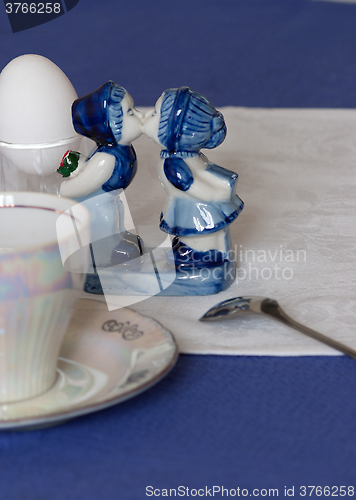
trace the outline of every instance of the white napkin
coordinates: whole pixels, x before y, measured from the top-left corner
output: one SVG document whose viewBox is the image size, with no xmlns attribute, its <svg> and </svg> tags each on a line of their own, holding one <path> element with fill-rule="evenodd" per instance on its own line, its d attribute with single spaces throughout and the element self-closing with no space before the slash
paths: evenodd
<svg viewBox="0 0 356 500">
<path fill-rule="evenodd" d="M 205 152 L 210 160 L 239 174 L 238 194 L 245 202 L 245 209 L 231 226 L 232 239 L 239 265 L 238 278 L 228 290 L 217 295 L 201 297 L 152 297 L 130 306 L 139 312 L 151 316 L 173 332 L 182 353 L 246 355 L 331 355 L 340 353 L 271 319 L 251 315 L 230 321 L 204 323 L 197 321 L 210 307 L 225 299 L 242 295 L 261 295 L 276 299 L 291 317 L 312 328 L 356 348 L 356 229 L 356 110 L 274 109 L 253 109 L 226 107 L 222 109 L 228 128 L 228 135 L 224 143 L 215 150 Z M 157 225 L 166 195 L 157 178 L 159 148 L 143 136 L 135 144 L 139 165 L 139 171 L 133 183 L 125 192 L 135 225 Z"/>
</svg>

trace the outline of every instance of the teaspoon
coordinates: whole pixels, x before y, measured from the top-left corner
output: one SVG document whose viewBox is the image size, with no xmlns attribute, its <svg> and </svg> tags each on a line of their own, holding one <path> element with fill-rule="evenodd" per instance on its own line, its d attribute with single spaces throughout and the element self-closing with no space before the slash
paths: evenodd
<svg viewBox="0 0 356 500">
<path fill-rule="evenodd" d="M 276 300 L 264 297 L 256 296 L 244 296 L 230 299 L 221 302 L 210 309 L 200 318 L 200 321 L 214 321 L 223 319 L 232 318 L 245 313 L 256 313 L 269 316 L 302 333 L 331 347 L 344 353 L 355 359 L 356 359 L 356 351 L 341 343 L 333 339 L 302 325 L 291 318 L 284 312 Z"/>
</svg>

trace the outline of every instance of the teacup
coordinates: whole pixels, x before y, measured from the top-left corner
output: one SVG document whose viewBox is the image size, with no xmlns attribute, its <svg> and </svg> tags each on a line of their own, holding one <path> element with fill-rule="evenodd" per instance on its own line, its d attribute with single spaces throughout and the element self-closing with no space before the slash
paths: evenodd
<svg viewBox="0 0 356 500">
<path fill-rule="evenodd" d="M 76 251 L 81 245 L 81 240 L 87 241 L 89 237 L 89 213 L 85 207 L 77 204 L 73 210 L 74 201 L 49 194 L 29 192 L 0 192 L 0 403 L 17 401 L 33 397 L 45 392 L 54 384 L 56 377 L 56 366 L 60 347 L 77 300 L 82 290 L 88 263 L 88 255 L 83 251 L 79 257 Z M 70 259 L 72 254 L 77 256 L 75 262 Z"/>
</svg>

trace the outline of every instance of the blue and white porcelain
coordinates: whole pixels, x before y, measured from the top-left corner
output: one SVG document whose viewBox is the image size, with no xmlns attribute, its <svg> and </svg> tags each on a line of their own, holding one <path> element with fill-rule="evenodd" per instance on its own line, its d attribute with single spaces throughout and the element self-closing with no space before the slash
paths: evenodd
<svg viewBox="0 0 356 500">
<path fill-rule="evenodd" d="M 146 113 L 145 118 L 134 108 L 133 100 L 125 90 L 112 82 L 108 82 L 97 90 L 73 103 L 73 122 L 76 132 L 96 142 L 98 148 L 86 159 L 78 153 L 67 152 L 58 171 L 69 177 L 61 183 L 61 194 L 74 198 L 88 207 L 91 215 L 93 269 L 88 276 L 85 290 L 96 294 L 128 296 L 142 296 L 129 304 L 153 295 L 203 295 L 216 293 L 227 288 L 235 278 L 235 263 L 231 256 L 230 226 L 243 208 L 243 203 L 236 193 L 237 174 L 212 163 L 201 152 L 202 148 L 212 149 L 220 145 L 226 137 L 226 126 L 222 114 L 203 96 L 187 87 L 166 90 L 158 100 L 154 109 Z M 160 229 L 167 234 L 168 239 L 161 247 L 145 249 L 139 237 L 126 232 L 123 226 L 124 213 L 117 194 L 128 186 L 136 172 L 136 156 L 131 143 L 143 132 L 162 148 L 158 176 L 167 194 L 167 200 L 161 214 Z"/>
<path fill-rule="evenodd" d="M 143 128 L 145 134 L 163 148 L 160 155 L 159 170 L 159 178 L 167 194 L 167 199 L 160 218 L 160 227 L 162 231 L 174 236 L 171 257 L 174 261 L 177 275 L 174 283 L 163 293 L 168 295 L 205 294 L 215 293 L 228 287 L 234 279 L 235 271 L 235 263 L 229 260 L 229 250 L 231 250 L 230 225 L 236 218 L 243 208 L 243 203 L 236 193 L 237 174 L 212 163 L 199 151 L 203 148 L 213 149 L 222 143 L 226 135 L 226 125 L 222 114 L 203 96 L 187 87 L 166 90 L 158 100 L 154 109 L 146 113 Z"/>
<path fill-rule="evenodd" d="M 60 195 L 73 198 L 82 203 L 89 209 L 91 220 L 91 243 L 99 242 L 93 248 L 95 261 L 100 265 L 105 267 L 139 257 L 143 252 L 143 243 L 139 237 L 127 232 L 123 224 L 124 210 L 120 195 L 133 179 L 137 170 L 137 160 L 135 151 L 131 143 L 142 134 L 142 116 L 134 107 L 133 99 L 125 89 L 111 81 L 109 81 L 96 90 L 85 96 L 74 101 L 72 108 L 73 125 L 77 133 L 94 141 L 98 147 L 87 157 L 69 150 L 64 157 L 59 172 L 68 177 L 61 183 Z M 88 276 L 86 290 L 91 292 L 91 288 L 102 293 L 98 276 Z"/>
</svg>

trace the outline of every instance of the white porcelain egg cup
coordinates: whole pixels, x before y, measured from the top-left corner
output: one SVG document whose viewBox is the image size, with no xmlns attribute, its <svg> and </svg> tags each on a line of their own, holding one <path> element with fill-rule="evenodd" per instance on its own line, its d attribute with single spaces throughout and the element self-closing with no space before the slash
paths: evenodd
<svg viewBox="0 0 356 500">
<path fill-rule="evenodd" d="M 78 96 L 71 82 L 59 67 L 51 61 L 43 56 L 32 54 L 25 54 L 10 61 L 0 73 L 0 153 L 1 157 L 0 174 L 0 191 L 37 191 L 58 194 L 58 185 L 61 179 L 56 172 L 63 156 L 68 149 L 78 150 L 81 138 L 75 131 L 72 124 L 71 107 L 73 102 Z"/>
<path fill-rule="evenodd" d="M 66 139 L 54 142 L 30 145 L 28 144 L 8 143 L 0 141 L 0 191 L 34 191 L 58 194 L 62 178 L 56 171 L 60 164 L 62 158 L 68 149 L 76 150 L 80 150 L 82 138 L 78 135 Z"/>
<path fill-rule="evenodd" d="M 33 145 L 25 144 L 12 144 L 0 141 L 0 191 L 36 191 L 40 192 L 58 194 L 62 178 L 58 175 L 57 170 L 63 156 L 68 149 L 73 149 L 76 151 L 80 149 L 81 136 L 75 136 L 68 139 L 50 143 L 38 144 Z"/>
</svg>

